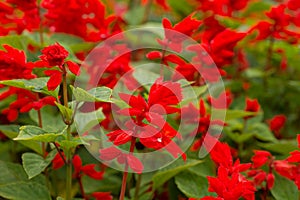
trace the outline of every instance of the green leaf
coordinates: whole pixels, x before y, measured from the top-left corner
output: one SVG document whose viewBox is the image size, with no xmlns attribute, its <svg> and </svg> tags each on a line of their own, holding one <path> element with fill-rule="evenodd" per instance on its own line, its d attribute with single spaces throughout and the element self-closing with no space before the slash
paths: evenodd
<svg viewBox="0 0 300 200">
<path fill-rule="evenodd" d="M 214 164 L 212 160 L 208 157 L 206 157 L 203 161 L 203 162 L 197 165 L 191 167 L 187 170 L 190 171 L 192 173 L 193 173 L 199 176 L 205 177 L 209 176 L 213 176 L 215 172 L 214 171 Z"/>
<path fill-rule="evenodd" d="M 182 171 L 198 164 L 202 162 L 201 160 L 188 160 L 184 162 L 182 159 L 177 159 L 175 162 L 168 166 L 163 169 L 155 174 L 152 179 L 153 181 L 153 187 L 156 189 L 161 186 L 167 181 Z"/>
<path fill-rule="evenodd" d="M 65 124 L 62 119 L 61 116 L 60 112 L 58 111 L 56 107 L 52 106 L 45 106 L 40 110 L 42 119 L 42 125 L 43 129 L 48 131 L 49 132 L 59 132 L 59 131 L 64 129 L 66 125 Z M 37 123 L 36 124 L 37 126 L 39 123 L 38 111 L 32 110 L 29 113 L 30 118 Z"/>
<path fill-rule="evenodd" d="M 55 102 L 56 105 L 64 118 L 65 119 L 71 119 L 73 114 L 73 110 L 67 107 L 66 107 L 63 105 L 59 103 Z"/>
<path fill-rule="evenodd" d="M 187 171 L 185 171 L 175 176 L 175 182 L 178 187 L 187 197 L 200 198 L 204 197 L 209 195 L 208 188 L 208 183 L 206 178 L 201 176 L 197 176 L 194 174 Z"/>
<path fill-rule="evenodd" d="M 55 156 L 57 152 L 58 151 L 54 150 L 45 158 L 37 154 L 33 153 L 27 152 L 22 155 L 22 161 L 23 167 L 28 176 L 29 180 L 30 179 L 38 175 L 45 170 L 45 169 L 51 162 Z"/>
<path fill-rule="evenodd" d="M 13 140 L 27 140 L 45 142 L 53 142 L 57 139 L 56 138 L 62 135 L 66 128 L 62 131 L 58 133 L 50 133 L 47 131 L 46 131 L 39 127 L 35 126 L 27 125 L 29 126 L 24 126 L 20 127 L 20 130 L 19 135 Z"/>
<path fill-rule="evenodd" d="M 183 95 L 183 100 L 179 103 L 182 105 L 184 105 L 196 100 L 198 101 L 197 99 L 203 94 L 207 91 L 207 87 L 206 85 L 204 86 L 196 86 L 185 88 L 184 87 L 182 91 Z"/>
<path fill-rule="evenodd" d="M 79 133 L 83 133 L 89 130 L 100 123 L 101 121 L 105 119 L 105 116 L 102 111 L 102 108 L 99 108 L 99 109 L 92 112 L 86 113 L 77 113 L 75 116 L 75 124 L 77 129 Z"/>
<path fill-rule="evenodd" d="M 72 85 L 71 88 L 73 92 L 74 98 L 75 96 L 76 101 L 83 102 L 111 102 L 110 97 L 111 97 L 112 91 L 110 88 L 106 87 L 97 87 L 87 91 L 79 87 L 75 88 Z"/>
<path fill-rule="evenodd" d="M 290 180 L 275 173 L 275 182 L 273 187 L 271 190 L 271 192 L 273 196 L 276 200 L 298 200 L 299 198 L 297 186 Z"/>
<path fill-rule="evenodd" d="M 41 93 L 59 98 L 58 97 L 59 86 L 56 90 L 52 91 L 48 91 L 47 87 L 47 83 L 49 79 L 48 77 L 40 77 L 42 78 L 29 79 L 31 80 L 23 79 L 17 79 L 1 81 L 0 80 L 0 84 L 11 86 L 24 89 L 35 92 Z"/>
<path fill-rule="evenodd" d="M 226 113 L 225 120 L 226 122 L 231 120 L 238 119 L 242 119 L 244 117 L 251 116 L 255 116 L 253 115 L 257 113 L 252 112 L 248 112 L 243 110 L 230 110 L 218 109 L 214 109 L 213 112 L 214 115 L 217 116 L 224 116 L 224 113 Z"/>
<path fill-rule="evenodd" d="M 89 142 L 90 141 L 98 141 L 99 139 L 92 135 L 88 135 L 86 136 L 76 137 L 72 137 L 71 140 L 65 140 L 67 139 L 57 141 L 63 149 L 69 149 L 74 148 L 80 145 L 90 145 Z"/>
<path fill-rule="evenodd" d="M 268 141 L 272 142 L 277 141 L 273 134 L 270 130 L 268 126 L 262 123 L 256 123 L 251 125 L 246 131 L 250 133 L 254 134 L 255 137 L 263 141 Z"/>
<path fill-rule="evenodd" d="M 20 125 L 0 125 L 0 131 L 5 134 L 5 135 L 11 139 L 16 138 L 19 132 Z M 19 141 L 17 142 L 31 149 L 40 154 L 42 154 L 42 149 L 40 143 L 35 141 Z"/>
<path fill-rule="evenodd" d="M 104 176 L 103 180 L 100 181 L 98 180 L 93 179 L 87 176 L 83 176 L 82 179 L 84 190 L 87 193 L 92 193 L 98 191 L 112 191 L 119 192 L 119 191 L 121 184 L 119 177 L 115 175 L 105 173 Z"/>
<path fill-rule="evenodd" d="M 160 75 L 156 73 L 154 73 L 150 71 L 140 68 L 136 68 L 133 73 L 133 77 L 144 87 L 145 87 L 145 89 L 149 90 L 151 85 L 160 77 Z"/>
<path fill-rule="evenodd" d="M 128 11 L 124 16 L 125 20 L 129 23 L 127 24 L 133 25 L 137 25 L 141 23 L 142 23 L 144 15 L 145 10 L 145 6 L 137 6 L 129 10 Z"/>
<path fill-rule="evenodd" d="M 41 175 L 30 180 L 28 180 L 27 176 L 23 169 L 21 165 L 0 161 L 0 196 L 7 199 L 22 200 L 34 199 L 43 200 L 52 200 L 48 189 L 45 185 L 45 178 Z"/>
<path fill-rule="evenodd" d="M 275 143 L 258 143 L 258 146 L 262 148 L 275 153 L 284 154 L 288 155 L 289 153 L 290 152 L 291 152 L 298 149 L 297 144 L 297 142 L 293 140 L 294 141 L 286 140 L 280 140 Z"/>
<path fill-rule="evenodd" d="M 1 46 L 5 44 L 6 44 L 15 48 L 22 50 L 26 50 L 29 43 L 33 41 L 30 41 L 29 37 L 22 35 L 8 35 L 6 36 L 1 36 L 0 39 L 0 49 L 5 49 Z"/>
</svg>

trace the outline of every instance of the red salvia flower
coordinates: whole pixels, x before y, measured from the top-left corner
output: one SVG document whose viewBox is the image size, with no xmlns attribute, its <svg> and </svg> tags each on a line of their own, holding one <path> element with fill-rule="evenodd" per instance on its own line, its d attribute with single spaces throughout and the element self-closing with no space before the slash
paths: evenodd
<svg viewBox="0 0 300 200">
<path fill-rule="evenodd" d="M 96 41 L 103 40 L 115 33 L 121 32 L 120 25 L 124 22 L 121 18 L 113 15 L 106 18 L 105 15 L 105 7 L 100 1 L 96 0 L 42 0 L 42 7 L 46 9 L 47 11 L 45 15 L 45 25 L 51 28 L 49 29 L 56 32 L 62 32 L 71 34 L 76 35 L 85 39 L 89 41 Z"/>
<path fill-rule="evenodd" d="M 212 11 L 214 15 L 231 16 L 234 11 L 238 11 L 244 9 L 247 5 L 249 1 L 250 0 L 239 0 L 241 1 L 235 0 L 231 1 L 225 0 L 212 0 L 208 1 L 204 0 L 198 0 L 196 1 L 200 3 L 200 5 L 198 9 L 202 11 Z"/>
<path fill-rule="evenodd" d="M 233 100 L 233 96 L 230 90 L 228 88 L 227 90 L 223 92 L 216 98 L 210 96 L 208 97 L 208 101 L 214 108 L 219 109 L 224 109 L 229 107 Z"/>
<path fill-rule="evenodd" d="M 123 164 L 127 163 L 130 168 L 135 172 L 138 173 L 142 173 L 144 167 L 140 160 L 133 155 L 124 153 L 120 150 L 112 146 L 112 147 L 107 148 L 99 150 L 100 155 L 99 158 L 105 161 L 110 161 L 116 159 L 118 163 Z"/>
<path fill-rule="evenodd" d="M 96 164 L 88 164 L 84 166 L 82 166 L 82 162 L 81 159 L 79 155 L 75 155 L 72 161 L 74 168 L 74 172 L 73 177 L 78 178 L 79 178 L 84 174 L 92 178 L 97 180 L 101 180 L 103 177 L 104 172 L 102 171 L 97 171 L 95 170 Z"/>
<path fill-rule="evenodd" d="M 253 166 L 254 168 L 258 168 L 262 166 L 267 163 L 267 162 L 272 156 L 270 152 L 266 151 L 259 150 L 255 150 L 254 153 L 255 154 L 252 158 Z"/>
<path fill-rule="evenodd" d="M 96 192 L 92 193 L 92 195 L 95 199 L 96 200 L 113 200 L 113 197 L 110 192 Z"/>
<path fill-rule="evenodd" d="M 278 134 L 279 132 L 283 127 L 284 126 L 287 119 L 285 115 L 277 115 L 273 117 L 269 122 L 269 126 L 271 131 L 273 131 L 273 132 Z"/>
<path fill-rule="evenodd" d="M 42 51 L 43 54 L 39 57 L 43 60 L 35 63 L 34 64 L 35 66 L 40 67 L 50 67 L 57 66 L 59 70 L 52 70 L 54 69 L 44 71 L 45 75 L 49 76 L 50 77 L 48 82 L 47 83 L 48 90 L 54 90 L 59 86 L 62 81 L 62 73 L 66 73 L 65 68 L 66 67 L 75 75 L 79 75 L 80 71 L 80 70 L 79 66 L 71 61 L 65 61 L 69 54 L 64 47 L 59 44 L 60 43 L 56 43 L 54 44 L 44 48 Z"/>
<path fill-rule="evenodd" d="M 58 43 L 56 43 L 56 44 L 45 47 L 42 51 L 43 54 L 40 57 L 43 61 L 48 62 L 49 66 L 57 66 L 61 67 L 63 64 L 65 60 L 68 56 L 69 53 L 65 50 L 65 48 Z"/>
<path fill-rule="evenodd" d="M 246 98 L 246 106 L 244 110 L 248 112 L 254 112 L 253 116 L 247 116 L 243 118 L 246 119 L 247 119 L 252 117 L 256 115 L 260 109 L 260 105 L 257 99 L 254 99 Z"/>
<path fill-rule="evenodd" d="M 176 24 L 172 26 L 171 22 L 166 18 L 163 19 L 162 23 L 164 28 L 165 36 L 165 40 L 162 41 L 158 40 L 162 46 L 167 47 L 168 47 L 173 50 L 179 52 L 182 50 L 182 42 L 188 37 L 184 38 L 181 34 L 184 34 L 190 37 L 192 37 L 193 33 L 198 29 L 202 22 L 198 20 L 192 18 L 194 14 L 195 13 L 192 13 L 181 21 Z"/>
<path fill-rule="evenodd" d="M 168 81 L 164 82 L 159 78 L 151 87 L 149 92 L 148 103 L 140 96 L 134 96 L 126 94 L 120 94 L 121 99 L 125 101 L 132 108 L 126 108 L 119 111 L 120 114 L 130 116 L 135 118 L 136 123 L 143 124 L 143 119 L 147 119 L 150 123 L 153 119 L 153 116 L 168 114 L 176 113 L 180 110 L 176 107 L 182 98 L 181 90 L 180 85 L 181 84 Z"/>
<path fill-rule="evenodd" d="M 24 52 L 14 48 L 8 45 L 3 45 L 3 46 L 5 50 L 0 50 L 0 80 L 21 79 L 31 79 L 36 77 L 32 72 L 33 66 L 26 62 L 26 56 Z"/>
</svg>

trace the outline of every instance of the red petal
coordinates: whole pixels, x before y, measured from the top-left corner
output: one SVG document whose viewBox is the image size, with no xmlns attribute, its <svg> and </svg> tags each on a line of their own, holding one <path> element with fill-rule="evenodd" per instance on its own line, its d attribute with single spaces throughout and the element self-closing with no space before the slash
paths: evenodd
<svg viewBox="0 0 300 200">
<path fill-rule="evenodd" d="M 80 159 L 79 155 L 75 155 L 72 161 L 75 171 L 74 173 L 77 174 L 79 174 L 81 170 L 82 164 L 81 157 Z"/>
<path fill-rule="evenodd" d="M 99 171 L 99 172 L 95 170 L 95 164 L 89 164 L 84 166 L 83 166 L 81 170 L 82 170 L 83 173 L 94 179 L 99 180 L 103 179 L 103 175 L 104 173 L 103 171 Z"/>
<path fill-rule="evenodd" d="M 100 156 L 99 155 L 100 159 L 109 161 L 110 160 L 114 159 L 115 158 L 116 158 L 121 155 L 121 151 L 118 149 L 112 146 L 111 147 L 99 150 Z"/>
<path fill-rule="evenodd" d="M 110 195 L 110 192 L 96 192 L 92 193 L 92 196 L 97 200 L 113 200 L 113 196 Z"/>
<path fill-rule="evenodd" d="M 50 77 L 47 83 L 47 86 L 48 90 L 52 91 L 54 90 L 61 84 L 62 80 L 62 76 L 60 71 L 56 70 L 47 70 L 43 73 L 45 73 L 45 75 L 50 75 Z"/>
<path fill-rule="evenodd" d="M 58 152 L 52 161 L 52 168 L 56 170 L 57 169 L 61 168 L 65 164 L 63 160 L 59 154 Z M 62 152 L 61 152 L 64 157 L 65 157 L 64 153 Z"/>
<path fill-rule="evenodd" d="M 149 52 L 146 56 L 147 58 L 151 60 L 158 59 L 162 58 L 162 53 L 158 51 L 153 51 Z"/>
<path fill-rule="evenodd" d="M 267 185 L 269 190 L 273 188 L 272 187 L 274 186 L 274 183 L 275 179 L 274 174 L 270 173 L 267 175 Z"/>
<path fill-rule="evenodd" d="M 142 163 L 139 159 L 134 156 L 130 154 L 128 155 L 127 156 L 127 160 L 128 164 L 133 171 L 140 174 L 140 172 L 141 174 L 144 168 Z"/>
<path fill-rule="evenodd" d="M 78 65 L 75 63 L 71 61 L 67 61 L 66 64 L 67 64 L 70 71 L 75 75 L 79 75 L 80 73 L 80 69 L 79 65 Z"/>
</svg>

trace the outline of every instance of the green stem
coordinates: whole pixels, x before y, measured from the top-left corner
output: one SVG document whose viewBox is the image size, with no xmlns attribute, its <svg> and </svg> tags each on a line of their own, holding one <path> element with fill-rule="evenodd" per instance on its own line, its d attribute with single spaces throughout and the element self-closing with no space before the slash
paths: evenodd
<svg viewBox="0 0 300 200">
<path fill-rule="evenodd" d="M 138 174 L 137 177 L 138 175 L 137 179 L 135 191 L 134 198 L 134 200 L 138 200 L 139 198 L 139 192 L 142 178 L 142 174 Z"/>
<path fill-rule="evenodd" d="M 72 196 L 71 191 L 72 193 L 72 164 L 71 160 L 72 160 L 71 150 L 72 149 L 68 148 L 66 150 L 66 163 L 67 161 L 66 170 L 66 200 L 71 200 Z M 67 129 L 67 141 L 70 141 L 71 139 L 70 124 Z"/>
<path fill-rule="evenodd" d="M 71 200 L 72 198 L 72 161 L 71 163 L 72 157 L 72 150 L 71 148 L 67 148 L 65 149 L 66 161 L 67 165 L 66 166 L 66 200 Z M 64 65 L 62 66 L 63 72 L 63 95 L 64 106 L 68 108 L 68 100 L 67 81 L 67 74 L 65 66 Z M 67 126 L 68 124 L 67 131 L 67 141 L 70 141 L 72 136 L 71 133 L 71 119 L 67 119 L 69 118 L 65 119 L 64 120 Z"/>
<path fill-rule="evenodd" d="M 154 0 L 149 0 L 146 5 L 145 8 L 145 10 L 143 18 L 142 23 L 146 23 L 148 20 L 150 14 L 151 8 L 153 1 Z"/>
<path fill-rule="evenodd" d="M 272 62 L 273 51 L 274 43 L 275 41 L 273 37 L 271 37 L 270 40 L 269 46 L 267 51 L 267 55 L 266 62 L 265 71 L 267 71 L 271 68 L 272 64 L 271 60 Z"/>
<path fill-rule="evenodd" d="M 39 110 L 37 111 L 38 117 L 38 123 L 40 128 L 44 127 L 42 125 L 42 118 L 41 111 Z M 43 157 L 46 157 L 46 148 L 47 144 L 44 142 L 42 142 L 42 149 Z"/>
<path fill-rule="evenodd" d="M 78 176 L 78 181 L 80 188 L 80 189 L 83 199 L 88 200 L 88 199 L 85 194 L 83 185 L 81 176 L 81 174 L 79 178 Z"/>
<path fill-rule="evenodd" d="M 125 166 L 125 167 L 123 175 L 121 190 L 119 200 L 124 200 L 125 196 L 126 188 L 126 183 L 128 175 L 128 164 L 126 159 Z M 130 149 L 130 153 L 128 154 L 132 154 L 134 150 L 135 147 L 136 139 L 135 137 L 132 137 L 131 142 Z"/>
<path fill-rule="evenodd" d="M 40 20 L 39 28 L 39 32 L 40 44 L 42 48 L 44 45 L 44 40 L 43 31 L 42 20 L 41 9 L 41 5 L 39 5 L 38 8 L 38 13 Z"/>
</svg>

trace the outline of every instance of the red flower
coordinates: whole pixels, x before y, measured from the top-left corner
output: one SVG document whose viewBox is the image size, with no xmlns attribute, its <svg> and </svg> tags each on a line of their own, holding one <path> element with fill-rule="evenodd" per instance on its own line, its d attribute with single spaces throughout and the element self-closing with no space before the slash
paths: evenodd
<svg viewBox="0 0 300 200">
<path fill-rule="evenodd" d="M 99 158 L 105 161 L 110 161 L 114 159 L 117 159 L 117 162 L 121 164 L 123 164 L 127 163 L 130 168 L 135 172 L 138 173 L 142 173 L 144 167 L 140 160 L 133 155 L 124 153 L 120 150 L 112 146 L 111 147 L 99 150 L 100 155 Z"/>
<path fill-rule="evenodd" d="M 3 45 L 3 46 L 5 50 L 0 50 L 0 80 L 21 79 L 31 79 L 36 77 L 32 72 L 32 65 L 26 62 L 26 57 L 24 52 L 14 48 L 8 45 Z"/>
<path fill-rule="evenodd" d="M 58 66 L 58 70 L 48 70 L 44 71 L 45 75 L 50 76 L 50 78 L 48 82 L 47 81 L 47 86 L 48 90 L 55 90 L 60 84 L 62 80 L 62 74 L 67 72 L 66 71 L 65 67 L 67 66 L 71 73 L 75 75 L 79 75 L 80 71 L 80 70 L 79 66 L 71 61 L 65 61 L 68 55 L 68 53 L 65 48 L 60 45 L 59 43 L 55 43 L 55 44 L 44 48 L 42 51 L 43 54 L 39 57 L 43 60 L 32 64 L 38 67 L 49 67 Z"/>
<path fill-rule="evenodd" d="M 61 155 L 63 156 L 65 160 L 66 158 L 63 152 L 60 153 L 62 154 L 60 155 L 59 153 L 57 153 L 52 161 L 52 167 L 55 171 L 56 170 L 64 166 L 65 163 L 64 163 L 63 157 L 62 159 Z"/>
<path fill-rule="evenodd" d="M 274 174 L 270 173 L 268 173 L 267 178 L 267 186 L 269 190 L 274 186 L 275 178 Z"/>
<path fill-rule="evenodd" d="M 256 114 L 260 109 L 260 105 L 257 99 L 252 99 L 246 98 L 246 104 L 245 111 L 250 112 L 254 112 L 255 114 L 253 115 L 257 115 Z M 246 116 L 248 117 L 244 117 L 244 119 L 247 119 L 251 117 L 252 116 Z"/>
<path fill-rule="evenodd" d="M 165 36 L 165 40 L 163 41 L 157 40 L 165 47 L 170 47 L 170 49 L 180 52 L 182 49 L 182 43 L 187 37 L 183 37 L 182 34 L 184 34 L 190 37 L 191 37 L 194 32 L 198 29 L 202 22 L 191 17 L 195 14 L 193 13 L 192 13 L 184 19 L 173 26 L 172 25 L 170 21 L 166 18 L 163 19 L 162 23 L 164 28 Z"/>
<path fill-rule="evenodd" d="M 113 196 L 109 193 L 111 192 L 96 192 L 92 193 L 92 196 L 97 200 L 113 200 Z"/>
<path fill-rule="evenodd" d="M 61 67 L 63 65 L 64 61 L 68 56 L 69 53 L 65 50 L 65 48 L 58 43 L 53 44 L 55 45 L 51 45 L 47 47 L 45 47 L 42 51 L 43 55 L 39 57 L 43 60 L 43 61 L 48 62 L 49 66 L 59 66 Z"/>
<path fill-rule="evenodd" d="M 175 107 L 181 101 L 182 97 L 180 85 L 179 83 L 174 83 L 169 81 L 163 82 L 162 79 L 157 79 L 150 89 L 149 93 L 148 102 L 147 102 L 140 96 L 134 96 L 126 94 L 120 94 L 121 99 L 125 101 L 132 108 L 126 108 L 119 111 L 120 114 L 128 116 L 135 117 L 135 122 L 138 124 L 144 124 L 142 119 L 146 119 L 150 122 L 152 121 L 154 116 L 175 113 L 179 111 L 179 109 Z"/>
<path fill-rule="evenodd" d="M 204 0 L 198 0 L 196 1 L 200 3 L 199 10 L 204 11 L 212 11 L 214 15 L 215 14 L 225 16 L 232 16 L 232 14 L 234 11 L 238 11 L 244 9 L 247 5 L 249 1 L 249 0 L 232 1 L 220 0 L 212 0 L 208 1 Z"/>
<path fill-rule="evenodd" d="M 102 171 L 97 171 L 95 170 L 96 164 L 88 164 L 84 166 L 82 166 L 82 162 L 80 157 L 77 155 L 75 155 L 72 161 L 74 168 L 74 172 L 73 177 L 78 178 L 79 178 L 84 174 L 92 178 L 97 180 L 101 180 L 103 177 L 104 172 Z"/>
<path fill-rule="evenodd" d="M 105 19 L 105 12 L 106 8 L 100 1 L 96 0 L 42 0 L 42 7 L 46 9 L 45 19 L 45 24 L 52 30 L 56 32 L 62 32 L 71 34 L 76 35 L 85 39 L 89 41 L 97 41 L 105 39 L 114 33 L 119 32 L 120 30 L 120 26 L 123 22 L 121 18 L 116 16 L 111 15 L 111 16 Z"/>
<path fill-rule="evenodd" d="M 209 191 L 217 193 L 218 197 L 222 198 L 225 200 L 233 200 L 243 198 L 247 200 L 255 200 L 254 195 L 255 189 L 252 183 L 244 178 L 241 174 L 237 173 L 232 173 L 234 174 L 229 175 L 227 170 L 225 167 L 221 166 L 218 169 L 218 177 L 214 178 L 212 177 L 208 177 L 209 185 Z"/>
<path fill-rule="evenodd" d="M 200 33 L 197 37 L 201 40 L 201 44 L 212 58 L 216 65 L 220 68 L 233 62 L 233 58 L 235 54 L 234 52 L 234 48 L 239 41 L 243 39 L 246 35 L 246 33 L 240 33 L 233 30 L 228 29 L 223 26 L 213 17 L 209 17 L 204 20 L 204 31 Z"/>
<path fill-rule="evenodd" d="M 262 166 L 267 163 L 272 156 L 270 152 L 259 150 L 255 150 L 254 152 L 255 154 L 252 158 L 253 166 L 254 168 L 258 168 Z"/>
<path fill-rule="evenodd" d="M 154 124 L 158 126 L 158 129 L 153 127 L 154 126 L 146 126 L 139 136 L 140 137 L 140 141 L 145 147 L 152 148 L 157 150 L 161 149 L 165 149 L 172 154 L 173 157 L 176 158 L 180 155 L 182 156 L 183 160 L 186 160 L 186 156 L 184 153 L 176 143 L 171 140 L 176 136 L 180 138 L 180 134 L 173 128 L 167 123 L 166 123 L 162 126 L 159 124 Z"/>
<path fill-rule="evenodd" d="M 18 0 L 5 0 L 0 2 L 0 20 L 1 24 L 0 31 L 0 35 L 6 35 L 13 31 L 18 32 L 16 33 L 21 34 L 25 29 L 31 31 L 38 28 L 40 23 L 40 19 L 38 9 L 37 1 L 35 0 L 20 1 Z"/>
<path fill-rule="evenodd" d="M 35 94 L 27 90 L 11 87 L 9 87 L 9 89 L 1 94 L 0 95 L 0 100 L 6 98 L 10 96 L 15 96 L 16 100 L 10 103 L 8 108 L 6 108 L 1 112 L 6 115 L 9 121 L 14 121 L 18 118 L 19 112 L 23 113 L 28 112 L 32 109 L 39 110 L 43 107 L 47 105 L 55 105 L 55 103 L 56 99 L 54 97 L 50 96 L 40 98 Z"/>
<path fill-rule="evenodd" d="M 284 126 L 287 119 L 285 115 L 277 115 L 275 116 L 270 120 L 269 124 L 270 130 L 276 133 L 278 133 L 283 126 Z"/>
<path fill-rule="evenodd" d="M 215 98 L 210 96 L 208 97 L 208 101 L 214 108 L 219 109 L 224 109 L 229 107 L 232 102 L 232 98 L 233 99 L 231 91 L 228 88 L 227 90 L 223 92 L 218 96 L 220 97 Z"/>
</svg>

